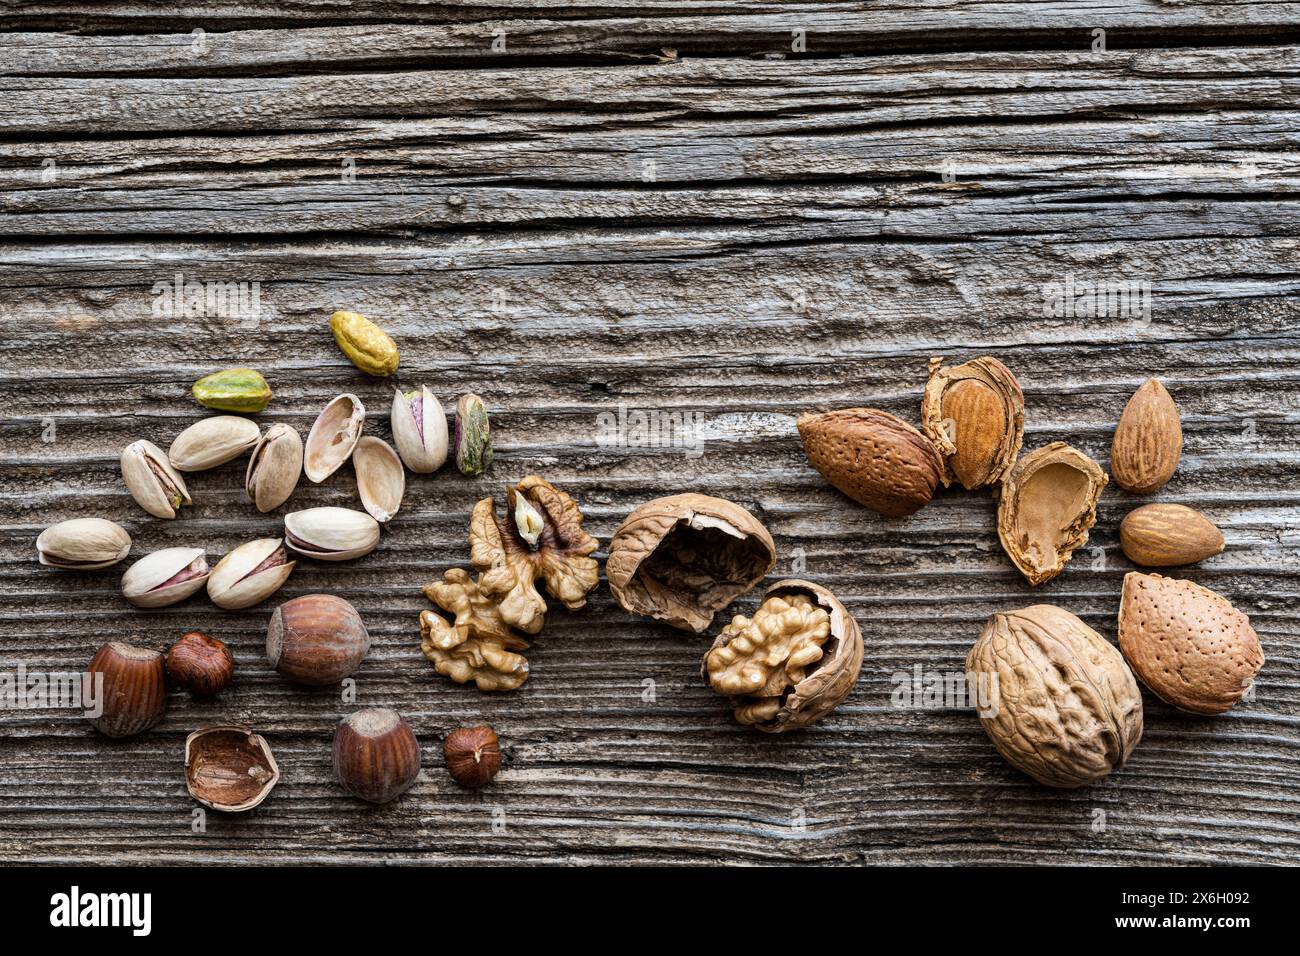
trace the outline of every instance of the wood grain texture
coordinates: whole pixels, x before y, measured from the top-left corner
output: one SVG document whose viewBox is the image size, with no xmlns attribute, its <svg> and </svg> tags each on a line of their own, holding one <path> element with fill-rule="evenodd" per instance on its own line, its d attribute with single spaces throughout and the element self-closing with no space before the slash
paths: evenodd
<svg viewBox="0 0 1300 956">
<path fill-rule="evenodd" d="M 165 721 L 143 737 L 110 742 L 67 712 L 0 710 L 0 862 L 1093 863 L 1294 863 L 1300 860 L 1300 446 L 1300 195 L 1300 51 L 1295 3 L 861 3 L 601 3 L 199 2 L 180 21 L 136 3 L 5 3 L 0 41 L 0 451 L 0 669 L 79 670 L 109 638 L 164 648 L 192 627 L 223 638 L 236 652 L 237 684 L 213 702 L 173 693 Z M 1185 444 L 1177 475 L 1155 499 L 1196 506 L 1224 529 L 1225 551 L 1182 573 L 1249 612 L 1267 655 L 1253 698 L 1215 719 L 1177 713 L 1144 691 L 1147 729 L 1129 765 L 1096 787 L 1056 793 L 1019 774 L 998 757 L 971 709 L 901 709 L 892 698 L 899 672 L 957 672 L 988 614 L 1041 601 L 1060 604 L 1112 639 L 1124 572 L 1117 525 L 1142 499 L 1108 487 L 1091 538 L 1060 578 L 1031 590 L 1000 550 L 993 498 L 949 489 L 910 519 L 884 520 L 835 493 L 805 462 L 793 424 L 801 411 L 867 404 L 916 422 L 929 355 L 998 355 L 1017 374 L 1026 394 L 1026 451 L 1063 438 L 1107 466 L 1111 432 L 1132 390 L 1155 374 L 1181 405 Z M 352 702 L 278 679 L 263 658 L 268 606 L 220 613 L 201 596 L 156 612 L 130 608 L 117 591 L 123 569 L 72 575 L 37 566 L 33 540 L 60 518 L 101 514 L 131 530 L 135 556 L 170 545 L 203 544 L 212 560 L 249 538 L 277 533 L 284 510 L 357 501 L 350 468 L 262 516 L 243 498 L 241 461 L 192 477 L 193 511 L 171 523 L 148 518 L 127 496 L 116 467 L 121 447 L 143 436 L 163 446 L 202 413 L 187 391 L 200 374 L 238 363 L 262 369 L 276 394 L 260 421 L 306 428 L 329 397 L 355 390 L 371 410 L 367 432 L 387 438 L 391 385 L 361 376 L 334 347 L 326 318 L 343 306 L 377 318 L 402 346 L 401 385 L 428 382 L 446 406 L 471 389 L 491 404 L 498 459 L 487 478 L 409 475 L 406 501 L 375 554 L 348 564 L 301 563 L 278 598 L 331 591 L 356 603 L 375 639 Z M 863 626 L 867 658 L 853 694 L 817 728 L 775 739 L 743 730 L 698 675 L 708 641 L 626 616 L 601 586 L 583 611 L 552 610 L 521 691 L 491 696 L 441 679 L 419 652 L 420 585 L 468 559 L 467 521 L 474 502 L 535 471 L 576 496 L 602 546 L 632 507 L 653 496 L 689 489 L 735 499 L 765 521 L 781 555 L 772 580 L 798 572 L 835 590 Z M 195 830 L 181 769 L 183 738 L 200 725 L 246 722 L 269 738 L 284 779 L 260 809 Z M 425 751 L 423 777 L 401 801 L 381 809 L 358 804 L 331 780 L 329 745 L 336 722 L 358 705 L 394 706 L 411 720 Z M 492 788 L 460 791 L 441 767 L 441 736 L 477 721 L 499 730 L 508 762 Z M 1151 315 L 1045 315 L 1044 289 L 1064 280 L 1149 282 Z M 256 316 L 160 315 L 157 296 L 180 273 L 186 280 L 259 283 Z M 697 424 L 697 449 L 602 443 L 601 421 L 624 410 L 682 413 Z M 1109 52 L 1090 53 L 1092 27 L 1107 28 Z M 790 53 L 791 29 L 807 29 L 807 55 Z"/>
</svg>

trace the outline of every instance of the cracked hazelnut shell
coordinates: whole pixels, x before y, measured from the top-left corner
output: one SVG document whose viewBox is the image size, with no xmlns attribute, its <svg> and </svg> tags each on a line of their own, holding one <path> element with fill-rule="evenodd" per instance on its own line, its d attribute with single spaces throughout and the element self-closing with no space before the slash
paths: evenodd
<svg viewBox="0 0 1300 956">
<path fill-rule="evenodd" d="M 207 807 L 224 812 L 238 813 L 252 809 L 265 800 L 280 779 L 280 772 L 268 743 L 263 737 L 242 726 L 213 726 L 191 733 L 185 743 L 185 773 L 187 789 L 193 798 Z"/>
<path fill-rule="evenodd" d="M 336 777 L 341 786 L 350 794 L 368 802 L 380 804 L 394 800 L 414 784 L 420 772 L 420 750 L 418 740 L 407 720 L 389 708 L 368 708 L 353 713 L 339 723 L 333 742 L 333 758 Z"/>
<path fill-rule="evenodd" d="M 738 615 L 720 633 L 705 656 L 701 672 L 716 692 L 729 695 L 737 721 L 772 734 L 803 728 L 827 715 L 850 693 L 862 666 L 864 648 L 859 624 L 827 588 L 804 580 L 790 579 L 777 582 L 765 592 L 762 604 L 751 619 Z"/>
<path fill-rule="evenodd" d="M 745 509 L 722 498 L 689 493 L 655 499 L 639 506 L 621 523 L 609 545 L 606 573 L 612 595 L 624 610 L 658 619 L 678 628 L 700 632 L 707 629 L 716 613 L 753 588 L 774 566 L 776 559 L 774 542 L 765 527 Z"/>
</svg>

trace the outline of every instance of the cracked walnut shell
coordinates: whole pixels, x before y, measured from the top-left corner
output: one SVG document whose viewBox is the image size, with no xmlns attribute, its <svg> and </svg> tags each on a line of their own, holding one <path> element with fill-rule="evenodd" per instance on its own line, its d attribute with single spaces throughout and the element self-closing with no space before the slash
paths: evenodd
<svg viewBox="0 0 1300 956">
<path fill-rule="evenodd" d="M 541 577 L 549 593 L 572 611 L 584 607 L 588 593 L 598 584 L 599 565 L 591 556 L 599 543 L 582 529 L 583 515 L 574 499 L 538 476 L 529 476 L 507 490 L 507 513 L 504 519 L 497 516 L 493 497 L 480 500 L 472 511 L 469 534 L 472 564 L 480 573 L 479 586 L 487 596 L 499 598 L 499 615 L 505 623 L 531 635 L 537 633 L 543 626 L 547 606 L 534 584 Z"/>
<path fill-rule="evenodd" d="M 702 632 L 709 627 L 715 613 L 755 586 L 776 563 L 775 545 L 765 527 L 745 509 L 724 499 L 690 493 L 654 499 L 639 506 L 620 525 L 611 541 L 605 569 L 612 595 L 625 610 L 659 619 L 677 628 Z"/>
<path fill-rule="evenodd" d="M 704 660 L 702 672 L 716 692 L 730 696 L 736 721 L 772 733 L 800 729 L 824 717 L 848 695 L 858 677 L 863 659 L 863 642 L 858 624 L 828 589 L 803 580 L 783 580 L 770 587 L 752 619 L 737 614 L 718 636 Z"/>
<path fill-rule="evenodd" d="M 1108 478 L 1096 462 L 1067 444 L 1058 441 L 1031 452 L 1015 464 L 1002 487 L 998 510 L 998 532 L 1004 550 L 1031 585 L 1036 586 L 1059 575 L 1076 549 L 1088 541 L 1088 531 L 1096 521 L 1096 505 Z"/>
<path fill-rule="evenodd" d="M 1217 714 L 1227 711 L 1245 695 L 1265 661 L 1261 646 L 1247 615 L 1236 609 L 1226 598 L 1193 582 L 1132 571 L 1125 576 L 1118 622 L 1120 648 L 1139 678 L 1157 697 L 1182 710 L 1204 714 Z"/>
<path fill-rule="evenodd" d="M 459 683 L 473 681 L 481 691 L 514 690 L 528 680 L 529 662 L 517 652 L 528 649 L 527 640 L 502 618 L 497 599 L 487 594 L 466 570 L 457 568 L 446 571 L 443 582 L 432 582 L 423 589 L 426 596 L 441 608 L 439 612 L 426 610 L 420 614 L 421 650 L 440 673 Z"/>
<path fill-rule="evenodd" d="M 1010 612 L 991 615 L 967 658 L 968 676 L 990 685 L 994 706 L 979 715 L 984 728 L 1000 754 L 1014 766 L 1047 786 L 1073 788 L 1096 782 L 1123 764 L 1143 734 L 1142 697 L 1130 669 L 1117 649 L 1075 615 L 1053 605 L 1036 605 Z"/>
<path fill-rule="evenodd" d="M 968 490 L 997 485 L 1012 467 L 1022 444 L 1024 428 L 1024 397 L 1017 380 L 1002 362 L 992 357 L 981 357 L 957 366 L 942 368 L 942 359 L 932 358 L 922 403 L 922 417 L 925 433 L 936 446 L 943 464 L 942 481 L 945 487 L 957 482 Z"/>
</svg>

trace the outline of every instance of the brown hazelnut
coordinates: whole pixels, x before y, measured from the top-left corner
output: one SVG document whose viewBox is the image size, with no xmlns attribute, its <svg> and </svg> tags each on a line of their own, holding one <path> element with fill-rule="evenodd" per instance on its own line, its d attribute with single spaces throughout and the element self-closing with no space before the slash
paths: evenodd
<svg viewBox="0 0 1300 956">
<path fill-rule="evenodd" d="M 171 647 L 166 660 L 167 672 L 175 683 L 188 689 L 195 697 L 211 697 L 223 690 L 232 680 L 234 663 L 232 654 L 223 642 L 197 631 L 187 633 Z"/>
<path fill-rule="evenodd" d="M 389 708 L 369 708 L 352 713 L 339 724 L 333 742 L 333 757 L 337 781 L 353 796 L 374 803 L 386 803 L 396 798 L 410 788 L 417 778 L 420 770 L 420 752 L 418 740 L 405 718 Z"/>
<path fill-rule="evenodd" d="M 457 729 L 447 736 L 444 742 L 444 757 L 450 774 L 455 781 L 465 787 L 481 787 L 493 779 L 501 767 L 501 756 L 498 737 L 489 726 L 478 727 Z"/>
<path fill-rule="evenodd" d="M 272 613 L 267 632 L 267 657 L 276 671 L 290 680 L 309 685 L 325 685 L 338 682 L 354 673 L 368 652 L 370 645 L 369 635 L 356 609 L 345 600 L 329 594 L 311 594 L 285 602 Z"/>
<path fill-rule="evenodd" d="M 231 726 L 216 726 L 199 730 L 189 735 L 185 745 L 185 771 L 187 790 L 198 802 L 213 809 L 226 812 L 242 812 L 254 808 L 266 798 L 279 780 L 280 773 L 269 746 L 263 737 L 246 728 Z"/>
<path fill-rule="evenodd" d="M 102 646 L 92 659 L 87 669 L 88 675 L 102 675 L 102 690 L 96 687 L 92 689 L 102 710 L 99 716 L 91 718 L 92 726 L 109 737 L 126 737 L 141 733 L 158 724 L 166 713 L 167 700 L 163 654 L 155 651 L 113 641 Z"/>
</svg>

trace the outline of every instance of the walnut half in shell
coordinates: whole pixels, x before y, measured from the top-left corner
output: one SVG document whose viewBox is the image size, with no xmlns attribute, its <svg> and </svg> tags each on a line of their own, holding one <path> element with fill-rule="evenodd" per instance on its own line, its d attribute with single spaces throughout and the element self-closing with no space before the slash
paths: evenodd
<svg viewBox="0 0 1300 956">
<path fill-rule="evenodd" d="M 636 508 L 617 529 L 609 547 L 606 570 L 612 595 L 625 610 L 659 619 L 678 628 L 701 632 L 708 628 L 715 613 L 755 586 L 775 564 L 775 545 L 765 527 L 744 508 L 723 499 L 690 493 L 654 499 Z"/>
<path fill-rule="evenodd" d="M 724 628 L 705 657 L 702 672 L 716 692 L 730 696 L 737 721 L 770 733 L 799 729 L 824 717 L 848 695 L 860 672 L 864 653 L 862 636 L 856 621 L 828 589 L 804 580 L 782 580 L 768 589 L 753 619 L 738 615 Z"/>
<path fill-rule="evenodd" d="M 447 570 L 443 582 L 432 582 L 423 589 L 426 596 L 441 608 L 441 612 L 423 611 L 420 616 L 421 650 L 440 673 L 459 683 L 473 681 L 481 691 L 514 690 L 528 680 L 529 662 L 517 652 L 529 648 L 526 639 L 502 618 L 498 601 L 483 591 L 465 569 Z"/>
</svg>

